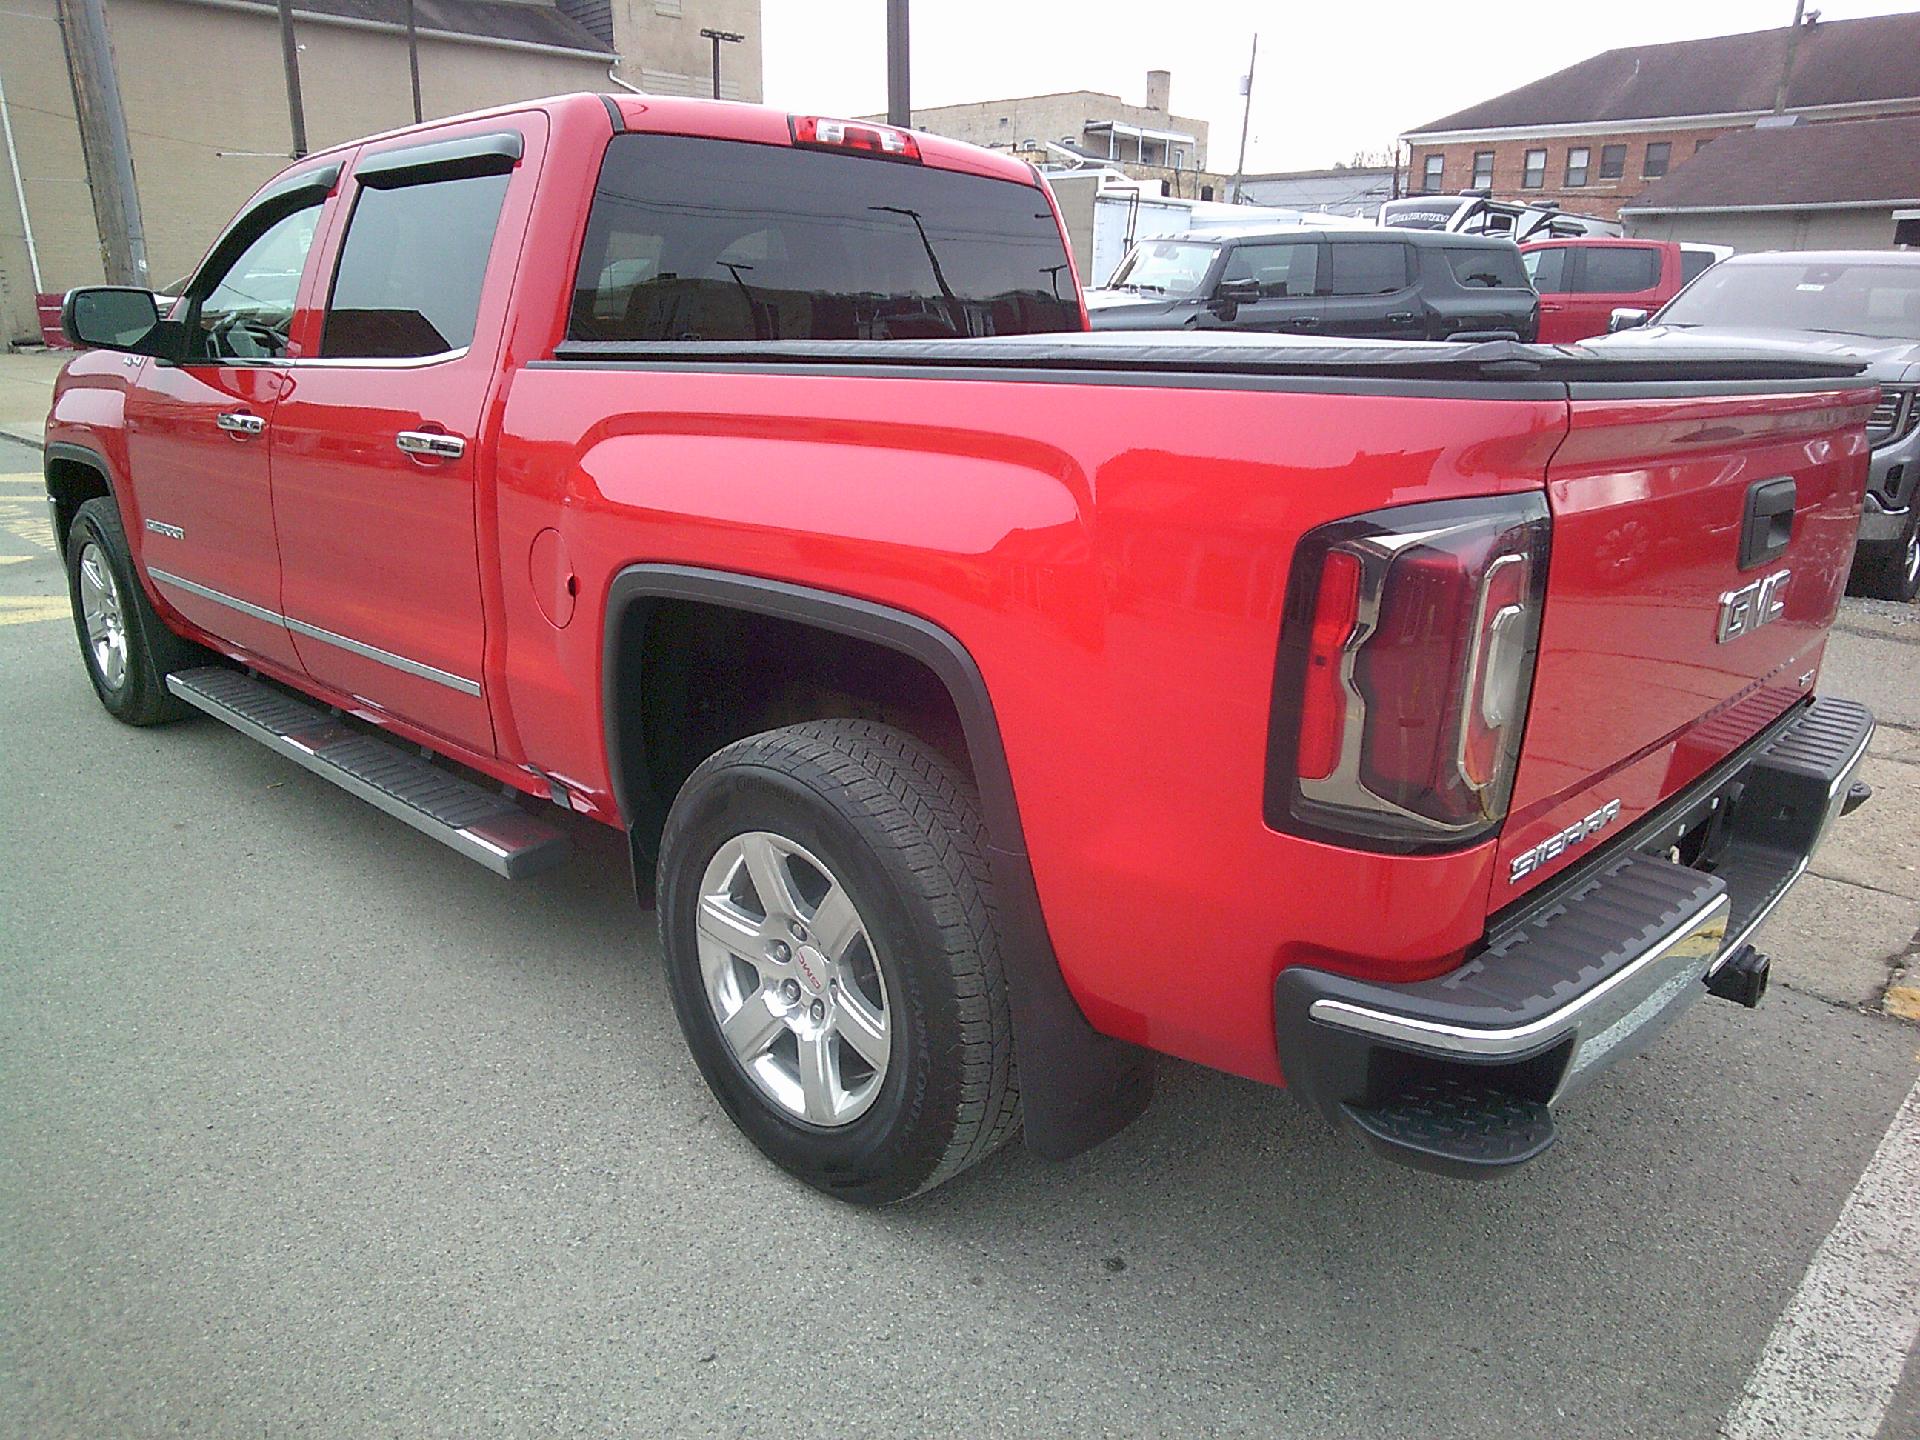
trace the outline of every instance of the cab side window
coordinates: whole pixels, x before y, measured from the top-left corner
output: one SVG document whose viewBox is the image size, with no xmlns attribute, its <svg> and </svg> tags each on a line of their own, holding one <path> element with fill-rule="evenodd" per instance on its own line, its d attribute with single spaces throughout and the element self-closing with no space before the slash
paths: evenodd
<svg viewBox="0 0 1920 1440">
<path fill-rule="evenodd" d="M 1234 248 L 1223 269 L 1220 282 L 1253 279 L 1259 283 L 1263 299 L 1310 296 L 1315 293 L 1320 246 L 1313 242 L 1277 244 L 1244 244 Z"/>
<path fill-rule="evenodd" d="M 359 190 L 336 268 L 320 350 L 322 358 L 416 358 L 442 355 L 465 348 L 473 338 L 487 265 L 510 174 L 494 173 Z"/>
<path fill-rule="evenodd" d="M 215 363 L 226 360 L 275 360 L 285 356 L 300 283 L 323 203 L 318 197 L 312 203 L 280 217 L 262 229 L 190 308 L 188 362 Z"/>
</svg>

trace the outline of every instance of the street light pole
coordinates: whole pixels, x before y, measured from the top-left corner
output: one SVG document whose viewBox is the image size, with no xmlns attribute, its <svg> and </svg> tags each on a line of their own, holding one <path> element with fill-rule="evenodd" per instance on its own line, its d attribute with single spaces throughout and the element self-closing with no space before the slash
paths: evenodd
<svg viewBox="0 0 1920 1440">
<path fill-rule="evenodd" d="M 1243 122 L 1236 168 L 1228 196 L 1229 203 L 1238 203 L 1243 177 L 1250 116 L 1251 98 L 1257 54 L 1258 37 L 1256 32 L 1253 38 L 1248 71 L 1243 82 Z"/>
<path fill-rule="evenodd" d="M 911 126 L 909 43 L 909 0 L 887 0 L 887 58 L 888 124 L 902 128 Z"/>
<path fill-rule="evenodd" d="M 293 157 L 299 158 L 308 154 L 308 147 L 298 63 L 298 49 L 294 29 L 291 0 L 280 0 L 278 5 L 282 52 L 289 113 Z"/>
<path fill-rule="evenodd" d="M 698 32 L 702 37 L 707 38 L 712 42 L 712 98 L 721 99 L 721 47 L 723 43 L 741 43 L 746 37 L 740 33 L 708 28 L 703 28 Z"/>
</svg>

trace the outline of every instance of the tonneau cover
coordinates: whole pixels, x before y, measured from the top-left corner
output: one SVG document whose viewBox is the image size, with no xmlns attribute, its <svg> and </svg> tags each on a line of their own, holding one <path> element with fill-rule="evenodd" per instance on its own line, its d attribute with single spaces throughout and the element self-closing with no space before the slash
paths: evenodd
<svg viewBox="0 0 1920 1440">
<path fill-rule="evenodd" d="M 554 353 L 561 362 L 849 367 L 883 366 L 1064 370 L 1107 372 L 1273 376 L 1317 375 L 1409 379 L 1491 380 L 1629 384 L 1754 381 L 1838 382 L 1862 373 L 1864 362 L 1785 344 L 1742 342 L 1674 347 L 1655 339 L 1636 345 L 1614 336 L 1603 349 L 1577 345 L 1551 346 L 1500 340 L 1469 343 L 1350 340 L 1334 345 L 1322 340 L 1258 334 L 1209 334 L 1204 339 L 1175 332 L 1073 332 L 1042 335 L 960 339 L 856 341 L 566 341 Z"/>
</svg>

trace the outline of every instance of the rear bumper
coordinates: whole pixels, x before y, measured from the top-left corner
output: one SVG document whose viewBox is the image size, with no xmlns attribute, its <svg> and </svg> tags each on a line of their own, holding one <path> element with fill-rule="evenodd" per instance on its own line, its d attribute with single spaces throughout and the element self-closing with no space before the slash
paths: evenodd
<svg viewBox="0 0 1920 1440">
<path fill-rule="evenodd" d="M 1822 699 L 1792 711 L 1727 762 L 1576 869 L 1491 920 L 1485 947 L 1450 974 L 1411 985 L 1376 984 L 1299 966 L 1281 973 L 1274 988 L 1280 1064 L 1292 1090 L 1390 1157 L 1447 1173 L 1481 1175 L 1508 1168 L 1540 1154 L 1554 1139 L 1552 1105 L 1646 1045 L 1703 993 L 1724 967 L 1753 968 L 1747 940 L 1799 877 L 1828 827 L 1844 810 L 1873 730 L 1872 716 L 1858 704 Z M 1677 846 L 1692 864 L 1669 859 Z"/>
</svg>

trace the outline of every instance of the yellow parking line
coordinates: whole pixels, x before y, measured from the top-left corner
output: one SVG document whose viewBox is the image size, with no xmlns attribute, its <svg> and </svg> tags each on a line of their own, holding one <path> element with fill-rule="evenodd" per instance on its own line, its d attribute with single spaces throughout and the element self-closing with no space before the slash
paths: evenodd
<svg viewBox="0 0 1920 1440">
<path fill-rule="evenodd" d="M 69 601 L 64 597 L 0 596 L 0 626 L 70 619 L 71 611 Z"/>
</svg>

